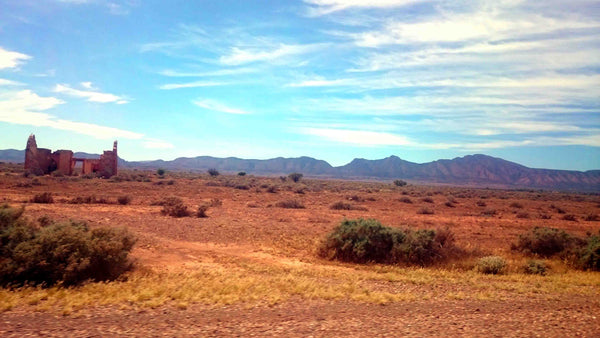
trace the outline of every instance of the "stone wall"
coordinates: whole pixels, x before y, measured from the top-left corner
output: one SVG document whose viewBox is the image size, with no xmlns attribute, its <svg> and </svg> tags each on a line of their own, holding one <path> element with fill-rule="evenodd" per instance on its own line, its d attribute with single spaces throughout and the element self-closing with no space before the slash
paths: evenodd
<svg viewBox="0 0 600 338">
<path fill-rule="evenodd" d="M 35 135 L 31 134 L 28 139 L 25 154 L 25 169 L 33 174 L 40 175 L 49 174 L 53 172 L 57 172 L 64 175 L 72 175 L 76 162 L 82 162 L 82 174 L 96 174 L 102 177 L 108 178 L 118 174 L 117 162 L 118 158 L 117 151 L 117 141 L 114 142 L 112 151 L 104 151 L 103 155 L 98 159 L 92 159 L 74 158 L 72 150 L 60 150 L 53 152 L 51 150 L 37 147 Z"/>
</svg>

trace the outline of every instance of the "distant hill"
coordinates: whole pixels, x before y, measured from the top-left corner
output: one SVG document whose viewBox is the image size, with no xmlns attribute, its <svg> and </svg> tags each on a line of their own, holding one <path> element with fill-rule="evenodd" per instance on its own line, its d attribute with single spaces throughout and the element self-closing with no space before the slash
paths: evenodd
<svg viewBox="0 0 600 338">
<path fill-rule="evenodd" d="M 534 188 L 560 190 L 570 190 L 600 192 L 600 170 L 593 170 L 584 172 L 578 171 L 539 169 L 529 168 L 519 164 L 490 156 L 478 154 L 455 158 L 450 160 L 445 159 L 419 164 L 403 160 L 396 156 L 392 156 L 378 160 L 355 159 L 344 166 L 333 167 L 325 161 L 308 157 L 290 158 L 280 157 L 266 160 L 242 159 L 233 157 L 223 158 L 204 156 L 189 158 L 183 157 L 170 161 L 157 160 L 151 161 L 126 161 L 119 158 L 119 165 L 128 168 L 203 171 L 214 168 L 220 171 L 233 173 L 243 171 L 250 174 L 265 175 L 280 175 L 298 171 L 308 176 L 353 179 L 402 179 L 416 182 L 458 185 L 499 187 L 510 188 Z M 0 161 L 22 163 L 24 159 L 24 150 L 0 150 Z M 100 155 L 84 153 L 75 153 L 75 157 L 96 158 Z"/>
</svg>

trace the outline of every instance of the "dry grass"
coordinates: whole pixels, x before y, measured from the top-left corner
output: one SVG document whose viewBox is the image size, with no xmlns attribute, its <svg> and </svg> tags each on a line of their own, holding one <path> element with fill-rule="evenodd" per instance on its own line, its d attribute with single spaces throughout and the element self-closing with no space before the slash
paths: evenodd
<svg viewBox="0 0 600 338">
<path fill-rule="evenodd" d="M 285 259 L 269 263 L 240 258 L 223 257 L 221 262 L 199 265 L 192 268 L 181 268 L 174 271 L 140 271 L 132 273 L 127 281 L 104 283 L 92 283 L 76 288 L 23 288 L 12 291 L 0 289 L 0 311 L 30 307 L 39 311 L 57 311 L 68 314 L 93 306 L 148 307 L 152 308 L 164 305 L 183 307 L 196 303 L 207 304 L 231 304 L 235 303 L 262 304 L 275 304 L 296 297 L 307 299 L 340 300 L 354 300 L 382 304 L 401 301 L 429 299 L 487 299 L 500 300 L 518 296 L 549 298 L 565 295 L 588 295 L 593 298 L 598 295 L 600 284 L 600 273 L 572 271 L 541 276 L 513 273 L 497 276 L 489 276 L 470 271 L 438 269 L 404 268 L 378 265 L 368 266 L 330 264 L 318 262 L 314 264 Z"/>
</svg>

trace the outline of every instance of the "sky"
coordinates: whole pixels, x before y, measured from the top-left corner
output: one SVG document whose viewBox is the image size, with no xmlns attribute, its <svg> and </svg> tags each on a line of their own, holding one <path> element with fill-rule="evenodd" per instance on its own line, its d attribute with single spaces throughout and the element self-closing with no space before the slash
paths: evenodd
<svg viewBox="0 0 600 338">
<path fill-rule="evenodd" d="M 334 166 L 346 164 L 354 158 L 379 159 L 392 155 L 418 163 L 479 153 L 504 158 L 530 167 L 577 170 L 600 169 L 600 2 L 583 0 L 448 0 L 333 0 L 263 1 L 25 0 L 0 0 L 0 149 L 24 149 L 28 135 L 34 132 L 39 147 L 99 153 L 112 149 L 112 140 L 119 141 L 119 156 L 127 160 L 170 159 L 203 155 L 260 159 L 307 156 L 327 161 Z"/>
</svg>

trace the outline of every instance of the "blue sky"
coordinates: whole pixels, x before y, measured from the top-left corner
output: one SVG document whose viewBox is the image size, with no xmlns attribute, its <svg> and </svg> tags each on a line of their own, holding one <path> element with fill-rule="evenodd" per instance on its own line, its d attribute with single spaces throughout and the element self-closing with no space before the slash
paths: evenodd
<svg viewBox="0 0 600 338">
<path fill-rule="evenodd" d="M 256 158 L 311 156 L 340 166 L 356 158 L 376 159 L 394 155 L 416 163 L 482 152 L 533 167 L 582 170 L 600 169 L 600 6 L 598 1 L 571 0 L 522 1 L 518 0 L 429 1 L 407 0 L 204 1 L 0 0 L 0 149 L 23 149 L 28 135 L 35 132 L 40 147 L 97 153 L 111 148 L 113 139 L 119 140 L 119 155 L 128 160 L 173 159 L 177 157 L 205 155 Z"/>
</svg>

